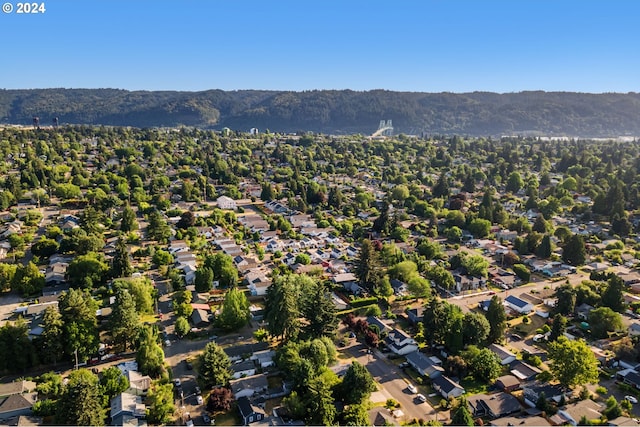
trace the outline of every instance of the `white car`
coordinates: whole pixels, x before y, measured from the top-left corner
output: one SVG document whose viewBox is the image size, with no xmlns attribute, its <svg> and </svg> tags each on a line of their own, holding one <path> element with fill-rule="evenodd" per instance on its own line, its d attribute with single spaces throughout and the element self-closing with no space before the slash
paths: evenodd
<svg viewBox="0 0 640 427">
<path fill-rule="evenodd" d="M 198 405 L 202 405 L 203 403 L 203 399 L 201 395 L 197 395 L 196 397 L 197 403 Z"/>
<path fill-rule="evenodd" d="M 417 393 L 417 389 L 413 384 L 409 384 L 407 387 L 407 388 L 412 394 L 416 394 Z"/>
<path fill-rule="evenodd" d="M 629 402 L 633 404 L 637 404 L 638 403 L 638 399 L 635 397 L 630 395 L 626 395 L 628 396 L 625 396 L 625 399 L 629 401 Z"/>
<path fill-rule="evenodd" d="M 416 397 L 416 399 L 422 403 L 426 402 L 427 400 L 425 396 L 421 394 L 418 394 Z"/>
</svg>

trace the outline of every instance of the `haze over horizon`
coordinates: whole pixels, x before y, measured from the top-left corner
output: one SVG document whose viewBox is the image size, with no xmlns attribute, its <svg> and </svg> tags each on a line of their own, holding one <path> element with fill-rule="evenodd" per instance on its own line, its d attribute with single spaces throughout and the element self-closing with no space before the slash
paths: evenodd
<svg viewBox="0 0 640 427">
<path fill-rule="evenodd" d="M 640 55 L 635 54 L 640 37 L 635 31 L 640 2 L 568 1 L 556 2 L 524 1 L 407 1 L 396 7 L 384 1 L 310 1 L 303 4 L 289 0 L 266 2 L 256 0 L 172 2 L 161 0 L 152 3 L 98 0 L 81 4 L 71 0 L 48 0 L 44 15 L 0 14 L 0 33 L 6 66 L 0 68 L 0 87 L 8 89 L 52 88 L 113 88 L 131 90 L 205 91 L 214 89 L 229 90 L 383 90 L 407 92 L 452 93 L 483 92 L 510 93 L 526 91 L 601 93 L 639 92 Z"/>
</svg>

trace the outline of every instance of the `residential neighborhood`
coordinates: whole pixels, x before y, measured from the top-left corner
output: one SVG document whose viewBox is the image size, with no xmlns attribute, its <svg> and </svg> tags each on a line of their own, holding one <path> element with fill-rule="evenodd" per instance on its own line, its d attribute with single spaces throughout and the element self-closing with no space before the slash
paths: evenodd
<svg viewBox="0 0 640 427">
<path fill-rule="evenodd" d="M 640 223 L 635 144 L 616 148 L 602 141 L 559 142 L 533 138 L 385 137 L 232 133 L 187 129 L 69 127 L 57 129 L 0 128 L 1 167 L 0 300 L 0 424 L 15 425 L 567 425 L 638 425 L 640 386 L 640 272 L 637 267 Z"/>
</svg>

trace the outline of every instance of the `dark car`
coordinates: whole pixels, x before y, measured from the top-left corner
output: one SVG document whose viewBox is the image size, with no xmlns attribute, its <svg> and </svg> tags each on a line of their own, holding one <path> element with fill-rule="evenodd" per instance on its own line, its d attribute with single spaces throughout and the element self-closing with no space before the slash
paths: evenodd
<svg viewBox="0 0 640 427">
<path fill-rule="evenodd" d="M 206 413 L 202 415 L 203 423 L 205 425 L 209 425 L 211 421 L 211 420 L 208 414 L 206 414 Z"/>
<path fill-rule="evenodd" d="M 515 341 L 521 341 L 522 339 L 522 337 L 520 335 L 516 334 L 512 334 L 511 337 L 512 340 Z"/>
<path fill-rule="evenodd" d="M 187 370 L 192 370 L 193 368 L 193 367 L 192 363 L 191 363 L 187 361 L 185 361 L 186 366 Z"/>
</svg>

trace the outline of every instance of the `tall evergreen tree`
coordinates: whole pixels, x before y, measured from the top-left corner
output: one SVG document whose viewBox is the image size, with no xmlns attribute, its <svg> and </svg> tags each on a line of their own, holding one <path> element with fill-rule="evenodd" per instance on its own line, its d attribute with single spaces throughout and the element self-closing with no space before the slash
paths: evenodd
<svg viewBox="0 0 640 427">
<path fill-rule="evenodd" d="M 461 397 L 458 402 L 457 406 L 454 410 L 451 417 L 451 421 L 452 425 L 457 426 L 474 426 L 474 421 L 471 413 L 468 407 L 466 399 L 467 398 Z"/>
<path fill-rule="evenodd" d="M 140 372 L 153 378 L 159 378 L 165 370 L 164 365 L 164 353 L 158 342 L 158 338 L 157 334 L 153 328 L 144 324 L 139 330 L 138 338 L 136 344 L 136 361 L 138 364 Z"/>
<path fill-rule="evenodd" d="M 579 266 L 584 264 L 586 259 L 586 251 L 584 241 L 582 237 L 577 234 L 573 234 L 568 240 L 563 249 L 562 258 L 565 262 L 571 265 L 575 266 Z"/>
<path fill-rule="evenodd" d="M 311 339 L 326 336 L 330 337 L 334 336 L 337 326 L 336 308 L 331 296 L 330 292 L 322 282 L 314 281 L 313 285 L 305 290 L 304 299 L 302 306 L 302 315 L 306 318 L 307 322 L 303 329 L 306 335 Z"/>
<path fill-rule="evenodd" d="M 120 229 L 123 233 L 127 233 L 135 230 L 139 227 L 136 219 L 136 215 L 134 211 L 129 204 L 126 204 L 123 209 L 121 221 L 120 225 Z"/>
<path fill-rule="evenodd" d="M 491 300 L 486 313 L 487 319 L 490 325 L 490 330 L 488 340 L 491 344 L 502 340 L 503 339 L 506 326 L 506 314 L 502 300 L 498 295 L 494 295 Z"/>
<path fill-rule="evenodd" d="M 44 312 L 42 325 L 43 331 L 39 340 L 41 348 L 42 359 L 46 362 L 55 364 L 62 359 L 64 352 L 64 343 L 63 339 L 64 329 L 64 323 L 61 315 L 57 309 L 53 307 L 48 307 Z"/>
<path fill-rule="evenodd" d="M 112 276 L 117 278 L 120 277 L 130 277 L 133 272 L 133 268 L 131 262 L 129 251 L 125 241 L 121 235 L 118 240 L 116 244 L 114 257 L 112 263 Z"/>
<path fill-rule="evenodd" d="M 121 288 L 116 291 L 115 300 L 112 313 L 110 317 L 110 322 L 111 332 L 114 343 L 121 351 L 126 352 L 134 343 L 137 336 L 140 323 L 138 314 L 136 311 L 136 304 L 134 299 L 127 289 Z"/>
<path fill-rule="evenodd" d="M 291 275 L 278 276 L 268 288 L 265 299 L 265 320 L 267 321 L 269 333 L 273 336 L 282 338 L 286 341 L 293 338 L 297 337 L 300 330 L 300 324 L 299 320 L 300 312 L 300 307 L 299 303 L 300 295 L 300 284 L 305 285 L 313 280 L 307 276 Z"/>
<path fill-rule="evenodd" d="M 208 389 L 214 386 L 227 386 L 230 379 L 231 379 L 230 360 L 226 353 L 214 342 L 209 342 L 205 347 L 203 352 L 200 356 L 200 367 L 198 377 L 204 386 Z"/>
<path fill-rule="evenodd" d="M 71 289 L 61 294 L 59 301 L 59 308 L 64 324 L 64 334 L 65 350 L 68 356 L 73 357 L 77 355 L 78 361 L 86 361 L 89 357 L 97 352 L 99 345 L 99 339 L 96 312 L 98 308 L 98 304 L 92 297 L 87 290 Z"/>
<path fill-rule="evenodd" d="M 105 425 L 105 421 L 106 415 L 102 405 L 103 400 L 97 376 L 86 369 L 81 369 L 73 372 L 69 375 L 69 380 L 58 403 L 55 420 L 57 425 L 77 425 L 94 426 Z"/>
<path fill-rule="evenodd" d="M 365 238 L 362 242 L 356 262 L 355 270 L 355 274 L 359 281 L 360 285 L 372 292 L 378 286 L 378 282 L 382 279 L 380 272 L 379 257 L 371 241 Z"/>
<path fill-rule="evenodd" d="M 228 331 L 236 330 L 244 326 L 248 323 L 250 317 L 249 304 L 245 293 L 236 288 L 231 288 L 226 294 L 218 320 L 220 326 L 224 329 Z"/>
<path fill-rule="evenodd" d="M 618 275 L 610 275 L 606 289 L 602 294 L 601 305 L 607 307 L 619 313 L 624 312 L 625 304 L 623 293 L 624 287 L 624 282 Z"/>
</svg>

